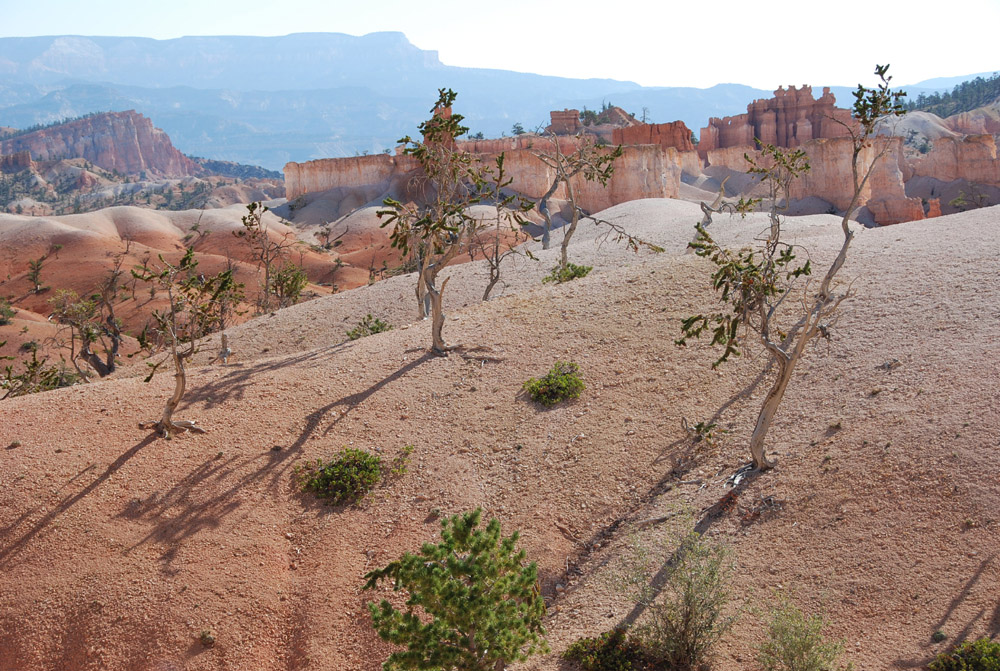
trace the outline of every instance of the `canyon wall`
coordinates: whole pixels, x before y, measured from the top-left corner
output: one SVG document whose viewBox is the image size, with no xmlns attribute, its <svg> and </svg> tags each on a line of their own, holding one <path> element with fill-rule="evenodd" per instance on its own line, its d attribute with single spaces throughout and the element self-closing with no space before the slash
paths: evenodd
<svg viewBox="0 0 1000 671">
<path fill-rule="evenodd" d="M 134 111 L 97 114 L 0 141 L 0 154 L 14 154 L 27 151 L 32 159 L 40 161 L 68 158 L 83 158 L 108 171 L 116 171 L 124 175 L 137 175 L 145 171 L 148 175 L 177 177 L 200 174 L 200 168 L 175 148 L 166 133 L 153 127 L 151 120 Z"/>
<path fill-rule="evenodd" d="M 614 173 L 607 187 L 585 180 L 581 174 L 571 180 L 580 206 L 588 212 L 595 212 L 621 202 L 650 197 L 676 198 L 679 193 L 683 157 L 675 148 L 655 145 L 623 146 L 623 155 L 615 161 Z M 288 163 L 285 169 L 285 182 L 287 197 L 292 200 L 306 193 L 315 193 L 336 189 L 354 189 L 371 193 L 372 187 L 379 187 L 385 195 L 406 177 L 418 169 L 417 161 L 407 156 L 370 156 L 315 160 L 304 163 Z M 533 138 L 473 141 L 479 147 L 502 148 L 505 153 L 505 169 L 512 180 L 511 189 L 530 198 L 538 199 L 547 191 L 555 177 L 554 172 L 535 155 L 533 151 L 546 151 L 546 139 Z M 560 138 L 560 149 L 570 154 L 576 147 L 574 138 Z M 482 152 L 477 157 L 485 164 L 491 163 L 499 152 Z M 561 186 L 553 196 L 557 199 L 566 199 L 565 186 Z M 463 142 L 462 148 L 471 143 Z"/>
<path fill-rule="evenodd" d="M 7 174 L 17 173 L 32 167 L 33 162 L 29 151 L 25 150 L 9 154 L 4 154 L 0 153 L 0 174 L 6 173 Z"/>
<path fill-rule="evenodd" d="M 940 138 L 934 141 L 929 152 L 912 162 L 912 174 L 918 177 L 929 177 L 945 182 L 962 180 L 983 185 L 1000 186 L 1000 163 L 997 159 L 997 149 L 995 137 L 989 134 L 971 135 L 964 138 Z"/>
</svg>

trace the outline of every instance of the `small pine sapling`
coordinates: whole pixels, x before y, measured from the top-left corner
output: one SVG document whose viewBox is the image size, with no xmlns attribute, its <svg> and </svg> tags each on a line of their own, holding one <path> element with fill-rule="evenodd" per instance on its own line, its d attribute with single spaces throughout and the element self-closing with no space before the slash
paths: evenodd
<svg viewBox="0 0 1000 671">
<path fill-rule="evenodd" d="M 405 648 L 391 654 L 383 666 L 384 671 L 459 669 L 467 671 L 504 671 L 507 663 L 521 661 L 538 652 L 548 652 L 542 621 L 546 608 L 539 592 L 537 567 L 534 563 L 524 564 L 525 552 L 517 549 L 518 532 L 503 538 L 499 521 L 492 518 L 484 528 L 479 528 L 481 511 L 477 510 L 442 520 L 441 541 L 436 544 L 426 542 L 417 554 L 406 553 L 398 560 L 366 574 L 365 590 L 374 589 L 387 580 L 395 591 L 405 591 L 408 596 L 403 610 L 398 609 L 385 599 L 369 605 L 373 626 L 383 640 Z"/>
</svg>

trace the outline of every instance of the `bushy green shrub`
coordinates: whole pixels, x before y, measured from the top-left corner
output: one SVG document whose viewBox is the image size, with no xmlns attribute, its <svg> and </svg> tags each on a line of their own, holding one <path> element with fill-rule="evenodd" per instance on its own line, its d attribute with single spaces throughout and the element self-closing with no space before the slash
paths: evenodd
<svg viewBox="0 0 1000 671">
<path fill-rule="evenodd" d="M 985 637 L 972 642 L 966 641 L 951 651 L 939 654 L 929 666 L 930 671 L 1000 671 L 1000 641 L 992 641 Z"/>
<path fill-rule="evenodd" d="M 356 328 L 346 332 L 349 339 L 354 340 L 371 335 L 391 330 L 393 326 L 370 313 L 358 323 Z"/>
<path fill-rule="evenodd" d="M 553 268 L 550 274 L 543 278 L 542 283 L 562 283 L 587 276 L 593 267 L 578 265 L 572 263 L 568 263 L 564 266 L 557 266 Z"/>
<path fill-rule="evenodd" d="M 15 311 L 9 302 L 5 299 L 0 299 L 0 325 L 8 325 L 15 314 Z"/>
<path fill-rule="evenodd" d="M 622 630 L 617 628 L 592 638 L 582 638 L 572 643 L 562 655 L 565 659 L 577 662 L 583 671 L 639 671 L 647 666 L 641 646 Z"/>
<path fill-rule="evenodd" d="M 557 361 L 553 367 L 546 375 L 539 379 L 531 378 L 523 384 L 523 388 L 533 400 L 545 406 L 551 406 L 563 400 L 574 398 L 578 398 L 585 386 L 578 374 L 579 367 L 576 363 Z"/>
<path fill-rule="evenodd" d="M 758 647 L 758 660 L 765 671 L 832 671 L 837 668 L 836 661 L 843 649 L 843 641 L 825 642 L 822 632 L 825 624 L 822 616 L 818 615 L 806 616 L 801 610 L 786 602 L 773 612 L 767 639 Z"/>
<path fill-rule="evenodd" d="M 379 456 L 354 448 L 345 448 L 333 458 L 325 462 L 319 458 L 314 461 L 310 461 L 297 469 L 302 490 L 312 492 L 319 498 L 327 499 L 331 505 L 351 502 L 361 498 L 371 490 L 381 480 L 381 460 Z"/>
</svg>

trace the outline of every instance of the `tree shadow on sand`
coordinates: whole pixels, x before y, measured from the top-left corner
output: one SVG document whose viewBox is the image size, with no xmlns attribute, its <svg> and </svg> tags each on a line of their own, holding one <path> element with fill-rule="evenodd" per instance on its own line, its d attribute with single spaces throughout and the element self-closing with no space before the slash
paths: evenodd
<svg viewBox="0 0 1000 671">
<path fill-rule="evenodd" d="M 428 352 L 366 389 L 334 401 L 309 413 L 306 417 L 305 427 L 290 445 L 266 447 L 262 452 L 244 457 L 208 458 L 166 491 L 150 493 L 144 500 L 132 500 L 118 516 L 130 520 L 146 520 L 152 523 L 151 530 L 128 551 L 150 543 L 163 545 L 167 548 L 162 556 L 165 573 L 177 572 L 172 566 L 181 543 L 205 529 L 218 528 L 225 517 L 229 516 L 249 499 L 244 492 L 253 487 L 274 491 L 289 486 L 285 476 L 311 436 L 327 432 L 346 415 L 385 386 L 399 379 L 426 361 L 436 358 Z M 325 420 L 332 412 L 336 415 L 326 428 L 322 429 Z"/>
<path fill-rule="evenodd" d="M 21 552 L 35 537 L 78 502 L 96 489 L 118 471 L 143 448 L 153 443 L 156 437 L 151 434 L 123 453 L 102 473 L 88 485 L 74 494 L 67 495 L 39 520 L 22 532 L 18 530 L 37 508 L 25 513 L 12 523 L 0 530 L 0 568 L 7 566 L 15 556 Z M 70 484 L 92 467 L 88 467 L 65 483 Z"/>
</svg>

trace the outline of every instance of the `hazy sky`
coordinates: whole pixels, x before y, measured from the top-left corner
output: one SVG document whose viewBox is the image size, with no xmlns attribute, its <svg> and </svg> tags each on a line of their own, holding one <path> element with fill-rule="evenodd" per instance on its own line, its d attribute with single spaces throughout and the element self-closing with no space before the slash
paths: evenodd
<svg viewBox="0 0 1000 671">
<path fill-rule="evenodd" d="M 580 0 L 505 0 L 497 2 L 463 2 L 452 0 L 287 0 L 264 2 L 253 0 L 171 0 L 161 3 L 114 0 L 0 0 L 0 36 L 74 35 L 128 35 L 164 39 L 188 35 L 281 35 L 297 32 L 336 32 L 358 35 L 379 31 L 401 31 L 421 49 L 436 50 L 447 65 L 495 68 L 580 78 L 597 77 L 634 81 L 645 86 L 706 86 L 733 82 L 768 89 L 787 84 L 842 85 L 870 84 L 874 63 L 891 62 L 896 84 L 914 83 L 930 78 L 1000 70 L 995 31 L 1000 22 L 1000 0 L 908 1 L 856 0 L 816 3 L 806 0 L 718 0 L 703 2 Z"/>
</svg>

